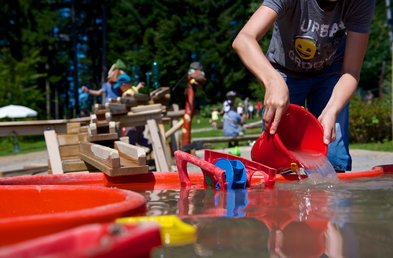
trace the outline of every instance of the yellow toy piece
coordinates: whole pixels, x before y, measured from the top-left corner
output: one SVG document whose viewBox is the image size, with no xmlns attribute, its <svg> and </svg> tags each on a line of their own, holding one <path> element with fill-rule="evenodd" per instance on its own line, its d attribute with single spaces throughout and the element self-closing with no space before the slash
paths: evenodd
<svg viewBox="0 0 393 258">
<path fill-rule="evenodd" d="M 195 227 L 189 224 L 183 222 L 181 219 L 174 215 L 164 215 L 162 216 L 149 216 L 129 217 L 117 219 L 116 222 L 119 223 L 130 224 L 142 222 L 155 222 L 159 224 L 160 228 L 161 240 L 163 244 L 167 246 L 188 244 L 194 242 L 196 235 L 196 231 Z"/>
</svg>

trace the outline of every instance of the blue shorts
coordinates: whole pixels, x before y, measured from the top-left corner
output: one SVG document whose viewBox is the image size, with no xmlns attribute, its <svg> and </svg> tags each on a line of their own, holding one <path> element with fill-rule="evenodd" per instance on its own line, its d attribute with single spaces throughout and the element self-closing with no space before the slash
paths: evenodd
<svg viewBox="0 0 393 258">
<path fill-rule="evenodd" d="M 317 119 L 328 102 L 331 96 L 333 89 L 341 75 L 341 65 L 333 66 L 322 74 L 314 75 L 307 75 L 297 76 L 280 72 L 288 85 L 290 98 L 290 103 L 305 106 Z M 328 147 L 328 158 L 335 170 L 346 171 L 350 171 L 352 167 L 352 160 L 349 151 L 349 135 L 348 131 L 349 117 L 349 104 L 348 102 L 338 115 L 336 123 L 336 140 L 330 143 Z"/>
</svg>

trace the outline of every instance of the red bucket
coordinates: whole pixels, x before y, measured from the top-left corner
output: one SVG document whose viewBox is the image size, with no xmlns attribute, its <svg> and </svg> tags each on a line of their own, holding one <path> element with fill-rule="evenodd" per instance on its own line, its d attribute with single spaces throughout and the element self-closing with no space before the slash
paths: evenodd
<svg viewBox="0 0 393 258">
<path fill-rule="evenodd" d="M 307 167 L 302 161 L 305 156 L 308 159 L 316 157 L 326 157 L 327 151 L 327 146 L 323 141 L 323 128 L 317 119 L 308 111 L 303 107 L 292 104 L 291 103 L 286 113 L 282 117 L 276 134 L 272 135 L 268 133 L 262 132 L 261 136 L 256 141 L 251 151 L 251 156 L 252 160 L 276 169 L 280 172 L 290 170 L 292 162 L 301 167 Z"/>
</svg>

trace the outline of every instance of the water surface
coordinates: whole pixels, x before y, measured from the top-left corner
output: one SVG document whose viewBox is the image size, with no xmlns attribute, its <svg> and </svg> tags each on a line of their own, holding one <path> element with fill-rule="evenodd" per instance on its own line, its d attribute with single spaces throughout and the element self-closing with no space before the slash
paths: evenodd
<svg viewBox="0 0 393 258">
<path fill-rule="evenodd" d="M 275 189 L 271 190 L 261 187 L 245 190 L 234 190 L 228 191 L 183 189 L 179 191 L 171 190 L 147 191 L 143 193 L 148 200 L 148 216 L 174 214 L 197 227 L 197 236 L 194 243 L 182 246 L 162 247 L 154 251 L 153 257 L 318 257 L 393 257 L 393 176 L 382 176 L 382 177 L 318 184 L 306 181 L 291 183 L 277 183 Z"/>
</svg>

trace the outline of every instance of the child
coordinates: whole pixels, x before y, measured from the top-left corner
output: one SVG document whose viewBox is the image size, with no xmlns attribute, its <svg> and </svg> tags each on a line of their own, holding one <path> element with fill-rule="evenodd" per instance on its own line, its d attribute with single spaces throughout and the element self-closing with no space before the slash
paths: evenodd
<svg viewBox="0 0 393 258">
<path fill-rule="evenodd" d="M 217 129 L 218 127 L 219 112 L 218 111 L 216 106 L 214 106 L 212 111 L 211 114 L 211 123 L 214 129 Z"/>
</svg>

